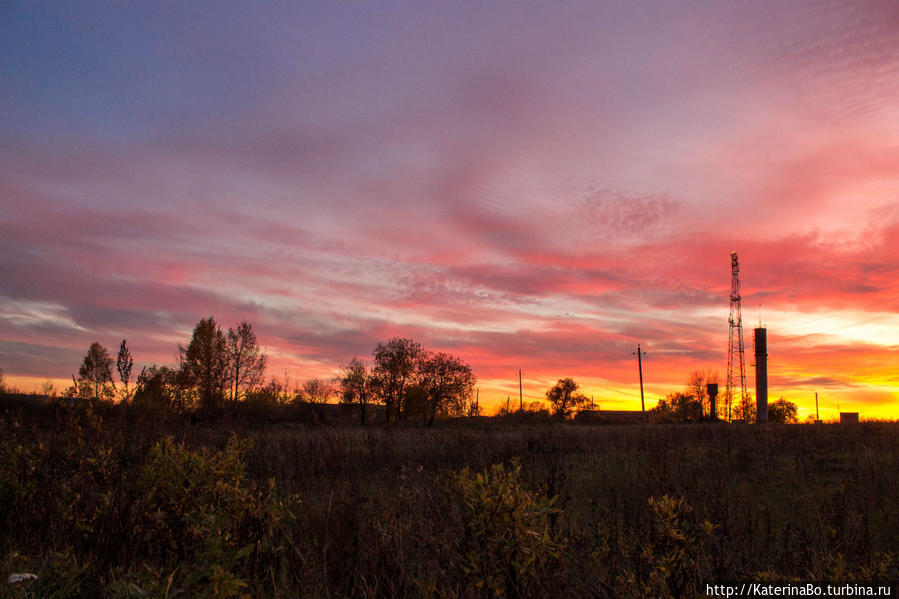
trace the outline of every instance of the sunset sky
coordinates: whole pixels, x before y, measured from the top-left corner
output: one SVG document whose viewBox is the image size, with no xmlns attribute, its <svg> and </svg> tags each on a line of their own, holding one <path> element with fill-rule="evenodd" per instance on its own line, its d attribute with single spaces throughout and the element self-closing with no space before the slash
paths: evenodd
<svg viewBox="0 0 899 599">
<path fill-rule="evenodd" d="M 642 344 L 648 402 L 683 388 L 691 370 L 712 370 L 726 378 L 731 250 L 740 253 L 749 391 L 754 391 L 752 327 L 768 326 L 770 397 L 794 400 L 805 418 L 819 392 L 824 419 L 843 409 L 870 418 L 899 418 L 899 2 L 777 2 L 326 2 L 302 3 L 140 2 L 2 2 L 0 10 L 0 361 L 9 382 L 29 391 L 50 378 L 61 390 L 93 340 L 115 352 L 126 337 L 138 365 L 174 362 L 177 343 L 186 343 L 197 320 L 211 314 L 226 328 L 248 319 L 271 357 L 270 374 L 295 380 L 329 375 L 355 354 L 370 361 L 373 344 L 399 334 L 463 357 L 478 375 L 482 405 L 495 406 L 518 393 L 517 372 L 523 370 L 525 401 L 536 401 L 560 377 L 571 376 L 605 409 L 640 409 L 635 347 Z"/>
</svg>

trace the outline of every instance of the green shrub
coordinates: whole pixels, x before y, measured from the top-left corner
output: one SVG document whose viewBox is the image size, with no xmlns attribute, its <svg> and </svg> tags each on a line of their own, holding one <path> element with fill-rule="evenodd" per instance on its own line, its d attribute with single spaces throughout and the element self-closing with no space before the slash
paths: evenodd
<svg viewBox="0 0 899 599">
<path fill-rule="evenodd" d="M 129 597 L 148 593 L 152 595 L 164 590 L 169 597 L 173 589 L 193 597 L 247 597 L 248 576 L 261 559 L 271 560 L 278 551 L 279 522 L 293 517 L 290 507 L 275 497 L 273 480 L 264 492 L 246 478 L 243 454 L 250 444 L 233 436 L 222 451 L 214 451 L 203 447 L 194 450 L 169 438 L 159 442 L 153 448 L 138 480 L 139 499 L 134 506 L 133 542 L 144 548 L 150 564 L 161 564 L 162 570 L 146 567 L 119 580 L 111 587 L 116 596 Z"/>
<path fill-rule="evenodd" d="M 562 544 L 553 539 L 549 518 L 559 510 L 555 507 L 555 499 L 531 492 L 521 485 L 521 465 L 514 460 L 509 468 L 497 464 L 482 472 L 473 474 L 466 468 L 452 477 L 448 490 L 461 509 L 463 526 L 458 558 L 464 571 L 486 596 L 523 596 L 550 564 L 559 559 Z"/>
<path fill-rule="evenodd" d="M 648 499 L 653 518 L 653 527 L 641 555 L 650 566 L 648 579 L 643 585 L 646 595 L 658 597 L 679 597 L 700 595 L 705 583 L 711 579 L 710 556 L 706 545 L 718 527 L 707 520 L 697 522 L 693 515 L 691 506 L 683 499 L 665 495 Z"/>
</svg>

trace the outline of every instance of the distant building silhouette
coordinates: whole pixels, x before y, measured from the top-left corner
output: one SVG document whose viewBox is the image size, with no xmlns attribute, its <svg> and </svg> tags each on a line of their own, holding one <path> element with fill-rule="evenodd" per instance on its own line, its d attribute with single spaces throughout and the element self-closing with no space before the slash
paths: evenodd
<svg viewBox="0 0 899 599">
<path fill-rule="evenodd" d="M 840 424 L 859 424 L 860 421 L 858 412 L 840 412 Z"/>
</svg>

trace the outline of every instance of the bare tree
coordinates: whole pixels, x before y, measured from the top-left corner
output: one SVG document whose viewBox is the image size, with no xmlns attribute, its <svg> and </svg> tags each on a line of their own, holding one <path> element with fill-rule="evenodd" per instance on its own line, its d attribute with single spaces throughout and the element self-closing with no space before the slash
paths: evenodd
<svg viewBox="0 0 899 599">
<path fill-rule="evenodd" d="M 113 362 L 105 347 L 97 342 L 92 343 L 79 368 L 77 388 L 79 387 L 78 383 L 88 387 L 94 399 L 106 398 L 110 400 L 113 396 L 114 384 L 112 373 L 112 366 Z"/>
<path fill-rule="evenodd" d="M 709 371 L 694 370 L 689 376 L 687 385 L 688 391 L 688 395 L 692 396 L 699 404 L 702 417 L 711 416 L 710 411 L 710 404 L 707 391 L 707 385 L 710 383 L 718 383 L 718 373 Z"/>
<path fill-rule="evenodd" d="M 739 419 L 746 423 L 751 423 L 755 421 L 756 415 L 756 406 L 752 396 L 747 392 L 745 396 L 739 399 L 734 411 L 739 417 Z"/>
<path fill-rule="evenodd" d="M 419 380 L 426 397 L 425 415 L 428 425 L 432 425 L 436 415 L 441 414 L 462 415 L 474 388 L 476 378 L 472 373 L 470 366 L 458 358 L 444 352 L 424 352 L 420 357 L 418 368 Z"/>
<path fill-rule="evenodd" d="M 40 394 L 49 398 L 55 398 L 57 395 L 57 391 L 55 386 L 53 382 L 48 379 L 41 384 L 40 390 Z"/>
<path fill-rule="evenodd" d="M 341 393 L 341 402 L 350 405 L 358 405 L 360 412 L 360 422 L 364 427 L 366 420 L 366 414 L 369 395 L 371 391 L 369 374 L 363 362 L 354 356 L 349 362 L 342 367 L 342 372 L 337 378 Z"/>
<path fill-rule="evenodd" d="M 384 343 L 378 343 L 373 352 L 374 362 L 373 373 L 380 395 L 386 406 L 386 418 L 389 423 L 392 410 L 396 421 L 400 420 L 407 386 L 414 384 L 417 371 L 418 360 L 423 350 L 419 343 L 407 338 L 395 337 Z"/>
<path fill-rule="evenodd" d="M 126 344 L 126 340 L 124 338 L 121 343 L 116 362 L 116 368 L 123 386 L 123 398 L 126 402 L 130 399 L 129 388 L 129 383 L 133 366 L 133 361 L 131 353 Z"/>
<path fill-rule="evenodd" d="M 227 347 L 229 358 L 229 383 L 232 402 L 236 402 L 249 391 L 258 388 L 264 381 L 267 362 L 267 357 L 259 347 L 255 333 L 248 322 L 242 321 L 236 330 L 229 329 L 227 335 Z"/>
<path fill-rule="evenodd" d="M 570 412 L 588 401 L 587 397 L 576 392 L 579 386 L 572 378 L 564 378 L 558 380 L 556 384 L 546 392 L 546 397 L 553 408 L 553 413 L 556 417 L 563 418 L 567 417 Z"/>
<path fill-rule="evenodd" d="M 335 395 L 335 390 L 333 386 L 325 380 L 318 378 L 312 378 L 305 381 L 300 392 L 300 396 L 301 400 L 310 403 L 316 403 L 321 404 L 325 403 Z"/>
</svg>

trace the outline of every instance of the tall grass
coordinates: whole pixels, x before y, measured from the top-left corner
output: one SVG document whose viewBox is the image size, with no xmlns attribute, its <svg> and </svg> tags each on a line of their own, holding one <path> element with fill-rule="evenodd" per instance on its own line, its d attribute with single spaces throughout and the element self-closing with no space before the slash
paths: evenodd
<svg viewBox="0 0 899 599">
<path fill-rule="evenodd" d="M 35 572 L 38 579 L 0 587 L 0 597 L 51 596 L 367 597 L 446 596 L 693 596 L 706 581 L 762 579 L 874 580 L 899 578 L 896 541 L 899 537 L 899 428 L 896 424 L 745 426 L 586 426 L 566 424 L 448 424 L 431 429 L 280 426 L 216 422 L 197 423 L 125 407 L 82 406 L 8 407 L 0 417 L 0 574 Z"/>
</svg>

